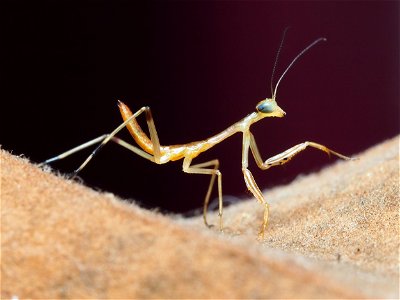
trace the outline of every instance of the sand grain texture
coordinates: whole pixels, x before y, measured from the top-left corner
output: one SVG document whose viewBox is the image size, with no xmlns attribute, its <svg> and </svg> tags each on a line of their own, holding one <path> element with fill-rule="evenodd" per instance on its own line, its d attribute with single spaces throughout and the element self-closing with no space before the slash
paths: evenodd
<svg viewBox="0 0 400 300">
<path fill-rule="evenodd" d="M 185 219 L 175 216 L 166 216 L 140 208 L 134 204 L 129 204 L 109 193 L 100 193 L 74 182 L 41 170 L 27 161 L 1 150 L 1 296 L 6 299 L 15 296 L 21 298 L 253 298 L 367 298 L 372 297 L 399 298 L 399 136 L 361 153 L 358 161 L 338 162 L 320 172 L 299 178 L 289 185 L 265 191 L 271 205 L 269 227 L 263 243 L 255 240 L 262 217 L 262 208 L 254 199 L 233 205 L 224 211 L 225 233 L 204 228 L 201 217 Z M 209 221 L 217 223 L 217 216 L 211 213 Z"/>
</svg>

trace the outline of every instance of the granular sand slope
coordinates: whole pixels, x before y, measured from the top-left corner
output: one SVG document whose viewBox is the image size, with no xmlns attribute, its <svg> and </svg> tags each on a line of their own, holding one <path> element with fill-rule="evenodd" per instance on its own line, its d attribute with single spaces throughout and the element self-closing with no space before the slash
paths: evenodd
<svg viewBox="0 0 400 300">
<path fill-rule="evenodd" d="M 109 193 L 99 193 L 77 183 L 41 170 L 25 160 L 1 150 L 1 298 L 16 296 L 20 298 L 230 298 L 350 298 L 376 297 L 398 298 L 399 253 L 399 138 L 397 137 L 360 154 L 357 161 L 339 162 L 321 172 L 303 177 L 289 185 L 266 191 L 266 197 L 271 202 L 270 225 L 263 242 L 255 240 L 262 217 L 262 208 L 254 199 L 228 207 L 224 213 L 225 233 L 205 228 L 200 217 L 185 219 L 175 216 L 165 216 L 145 210 L 121 200 Z M 217 222 L 217 216 L 211 214 L 210 221 Z"/>
<path fill-rule="evenodd" d="M 340 281 L 351 282 L 352 288 L 376 297 L 399 297 L 399 249 L 400 245 L 399 222 L 400 191 L 399 186 L 399 136 L 370 149 L 359 155 L 358 160 L 346 162 L 340 161 L 320 172 L 299 178 L 289 185 L 265 191 L 265 195 L 270 203 L 270 220 L 268 232 L 263 243 L 264 249 L 267 253 L 271 248 L 283 250 L 295 256 L 307 257 L 323 266 L 323 272 L 331 276 L 337 276 Z M 262 206 L 252 199 L 232 206 L 224 210 L 224 223 L 226 228 L 237 236 L 232 239 L 238 243 L 251 244 L 258 230 L 263 211 Z M 210 216 L 211 223 L 218 224 L 218 218 L 215 213 Z M 200 216 L 195 222 L 189 221 L 195 226 L 201 222 Z"/>
</svg>

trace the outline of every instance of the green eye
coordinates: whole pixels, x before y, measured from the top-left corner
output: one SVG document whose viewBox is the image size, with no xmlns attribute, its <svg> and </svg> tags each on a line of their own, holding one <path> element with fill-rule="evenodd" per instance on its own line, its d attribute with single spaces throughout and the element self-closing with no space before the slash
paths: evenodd
<svg viewBox="0 0 400 300">
<path fill-rule="evenodd" d="M 264 102 L 264 101 L 259 104 L 258 104 L 256 108 L 259 112 L 266 113 L 272 113 L 275 109 L 275 104 L 271 102 Z"/>
</svg>

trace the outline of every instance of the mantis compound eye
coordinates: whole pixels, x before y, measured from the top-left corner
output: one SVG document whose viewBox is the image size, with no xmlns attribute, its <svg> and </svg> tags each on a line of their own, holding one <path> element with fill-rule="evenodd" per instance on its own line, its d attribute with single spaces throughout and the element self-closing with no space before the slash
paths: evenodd
<svg viewBox="0 0 400 300">
<path fill-rule="evenodd" d="M 264 113 L 270 113 L 274 112 L 276 108 L 276 104 L 270 101 L 263 100 L 265 101 L 261 101 L 256 107 L 257 111 Z"/>
</svg>

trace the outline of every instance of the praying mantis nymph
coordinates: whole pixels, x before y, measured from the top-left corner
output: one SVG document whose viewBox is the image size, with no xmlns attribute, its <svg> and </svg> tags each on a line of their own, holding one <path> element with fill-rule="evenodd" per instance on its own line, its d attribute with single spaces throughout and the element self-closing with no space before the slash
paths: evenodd
<svg viewBox="0 0 400 300">
<path fill-rule="evenodd" d="M 258 167 L 263 170 L 286 163 L 296 155 L 308 147 L 312 147 L 346 160 L 352 159 L 317 143 L 308 141 L 296 145 L 283 152 L 271 157 L 264 161 L 261 156 L 254 137 L 250 130 L 251 125 L 267 117 L 284 117 L 285 113 L 278 105 L 276 101 L 276 95 L 279 84 L 283 77 L 292 66 L 305 52 L 318 43 L 327 40 L 323 38 L 318 38 L 301 51 L 291 62 L 280 77 L 274 89 L 272 88 L 273 74 L 271 80 L 271 90 L 272 96 L 257 103 L 254 111 L 241 120 L 219 133 L 209 138 L 203 140 L 185 144 L 161 146 L 150 108 L 146 106 L 132 113 L 128 106 L 119 101 L 118 106 L 124 122 L 110 133 L 98 137 L 41 163 L 46 164 L 59 160 L 90 146 L 101 143 L 73 173 L 72 177 L 76 176 L 100 150 L 105 145 L 111 141 L 156 164 L 162 164 L 172 161 L 183 159 L 183 171 L 187 173 L 211 175 L 209 186 L 205 197 L 203 209 L 203 217 L 205 225 L 210 226 L 207 221 L 207 208 L 215 181 L 217 177 L 219 208 L 219 229 L 223 231 L 223 217 L 222 175 L 219 169 L 219 159 L 192 165 L 192 160 L 198 156 L 236 133 L 242 133 L 243 137 L 242 146 L 242 171 L 247 188 L 264 208 L 263 218 L 258 237 L 263 238 L 268 223 L 269 213 L 269 205 L 248 168 L 248 159 L 250 150 Z M 115 135 L 126 126 L 138 146 L 130 144 L 115 136 Z M 144 132 L 135 119 L 145 112 L 149 135 Z M 283 38 L 277 54 L 273 72 L 274 73 L 276 64 L 283 41 Z"/>
</svg>

